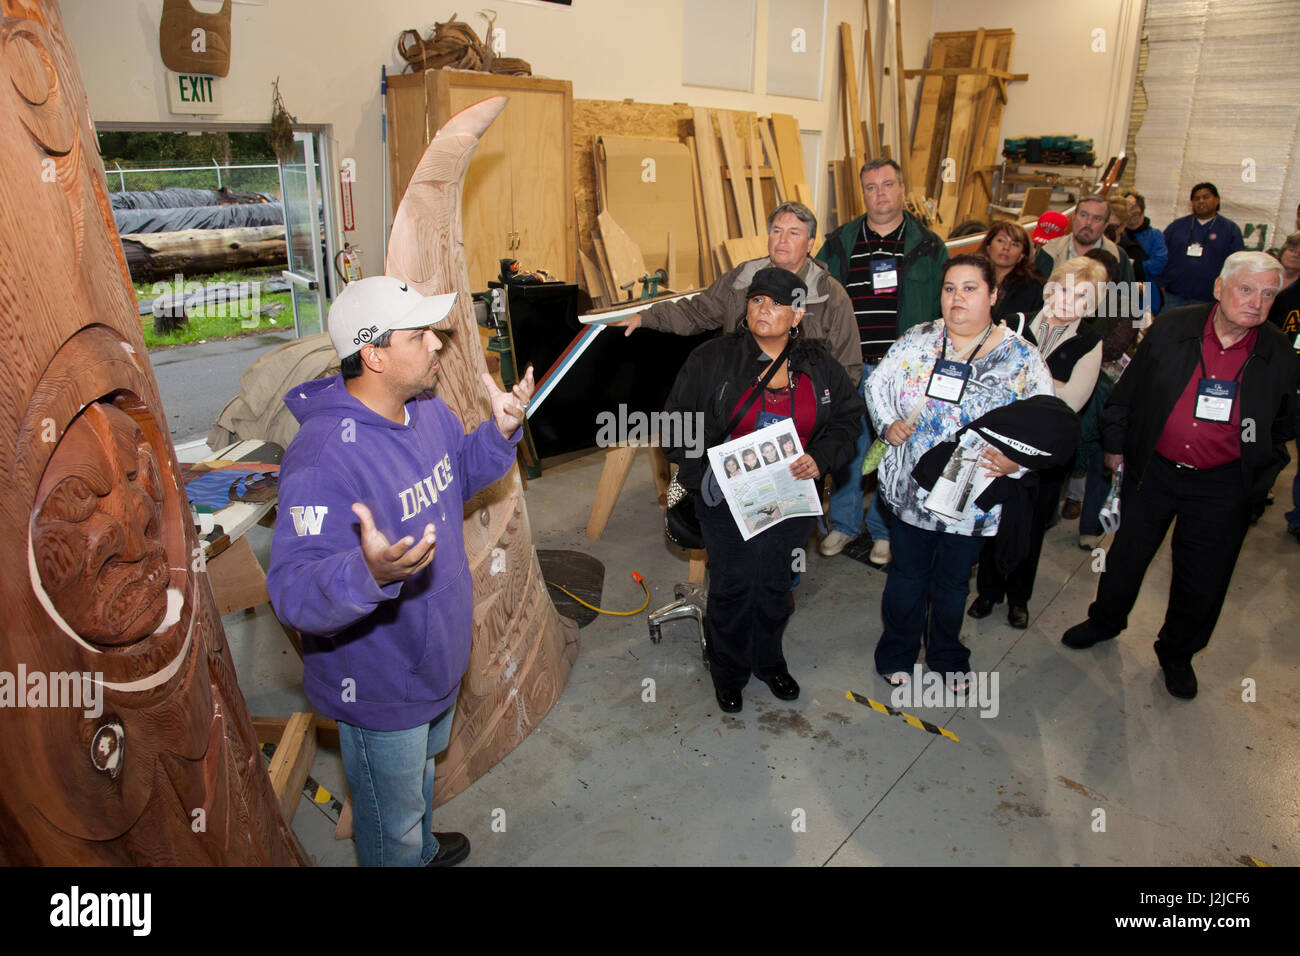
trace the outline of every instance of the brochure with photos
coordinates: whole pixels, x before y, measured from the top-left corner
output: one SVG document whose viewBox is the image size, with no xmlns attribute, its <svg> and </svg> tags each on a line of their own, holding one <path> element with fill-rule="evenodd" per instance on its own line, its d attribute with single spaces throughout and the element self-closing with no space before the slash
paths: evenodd
<svg viewBox="0 0 1300 956">
<path fill-rule="evenodd" d="M 969 514 L 972 504 L 994 479 L 980 463 L 980 454 L 990 445 L 972 429 L 966 431 L 959 440 L 953 444 L 953 451 L 940 476 L 924 501 L 924 507 L 939 516 L 954 522 L 963 520 Z"/>
<path fill-rule="evenodd" d="M 817 483 L 810 479 L 796 479 L 790 473 L 790 465 L 805 453 L 792 421 L 782 420 L 739 438 L 708 449 L 710 463 L 742 538 L 746 540 L 787 518 L 823 514 Z"/>
</svg>

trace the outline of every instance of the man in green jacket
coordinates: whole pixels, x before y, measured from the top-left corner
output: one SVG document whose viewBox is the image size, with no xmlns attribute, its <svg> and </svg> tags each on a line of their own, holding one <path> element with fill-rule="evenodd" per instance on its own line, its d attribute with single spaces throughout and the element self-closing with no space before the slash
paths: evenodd
<svg viewBox="0 0 1300 956">
<path fill-rule="evenodd" d="M 867 213 L 828 235 L 816 257 L 845 288 L 853 304 L 862 358 L 861 388 L 865 394 L 867 377 L 900 335 L 909 328 L 938 317 L 942 266 L 949 256 L 941 239 L 903 209 L 905 190 L 900 167 L 893 160 L 880 158 L 866 162 L 860 174 Z M 864 418 L 864 430 L 855 449 L 855 458 L 846 468 L 833 473 L 828 516 L 833 529 L 818 547 L 823 555 L 837 555 L 848 542 L 858 537 L 863 526 L 862 463 L 874 438 L 869 418 Z M 880 566 L 889 563 L 889 531 L 875 500 L 865 520 L 873 541 L 870 561 Z"/>
</svg>

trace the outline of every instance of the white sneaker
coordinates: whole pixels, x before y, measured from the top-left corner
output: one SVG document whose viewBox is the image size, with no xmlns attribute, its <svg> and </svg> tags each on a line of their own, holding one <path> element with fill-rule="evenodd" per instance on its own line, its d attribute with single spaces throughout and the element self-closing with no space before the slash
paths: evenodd
<svg viewBox="0 0 1300 956">
<path fill-rule="evenodd" d="M 881 540 L 873 542 L 869 557 L 869 561 L 874 565 L 883 567 L 891 562 L 891 555 L 890 544 L 888 540 Z"/>
<path fill-rule="evenodd" d="M 853 538 L 837 530 L 832 530 L 820 543 L 818 549 L 823 556 L 833 556 L 839 554 L 843 549 Z"/>
</svg>

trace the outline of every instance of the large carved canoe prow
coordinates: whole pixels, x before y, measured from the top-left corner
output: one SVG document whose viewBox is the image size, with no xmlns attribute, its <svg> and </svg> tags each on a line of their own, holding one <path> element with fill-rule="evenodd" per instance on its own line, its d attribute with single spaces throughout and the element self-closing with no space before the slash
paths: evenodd
<svg viewBox="0 0 1300 956">
<path fill-rule="evenodd" d="M 437 771 L 436 800 L 440 804 L 461 791 L 519 744 L 543 718 L 560 695 L 577 653 L 577 625 L 558 615 L 544 583 L 533 545 L 517 466 L 465 506 L 466 551 L 474 579 L 475 631 L 468 671 L 462 683 L 450 746 Z M 386 274 L 405 280 L 426 295 L 456 291 L 461 293 L 452 314 L 455 329 L 443 351 L 437 394 L 455 411 L 469 432 L 490 415 L 490 405 L 479 376 L 487 370 L 471 303 L 469 278 L 461 230 L 461 202 L 464 178 L 479 138 L 507 103 L 499 95 L 474 104 L 452 117 L 430 142 L 399 205 L 388 244 Z"/>
<path fill-rule="evenodd" d="M 6 352 L 0 384 L 0 685 L 0 864 L 80 866 L 178 864 L 286 865 L 310 862 L 278 810 L 202 563 L 152 367 L 147 358 L 127 267 L 118 242 L 83 86 L 56 5 L 35 0 L 0 0 L 0 337 Z"/>
</svg>

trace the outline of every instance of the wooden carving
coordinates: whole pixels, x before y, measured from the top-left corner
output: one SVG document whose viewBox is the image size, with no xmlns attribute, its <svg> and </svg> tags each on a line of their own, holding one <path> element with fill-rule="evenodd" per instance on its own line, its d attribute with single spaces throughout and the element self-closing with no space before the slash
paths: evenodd
<svg viewBox="0 0 1300 956">
<path fill-rule="evenodd" d="M 466 505 L 464 530 L 467 553 L 474 580 L 474 637 L 468 671 L 462 683 L 447 757 L 438 765 L 435 801 L 441 803 L 465 788 L 523 740 L 559 697 L 577 653 L 577 626 L 557 614 L 543 581 L 532 540 L 517 467 Z M 461 229 L 461 202 L 465 175 L 480 137 L 507 102 L 500 95 L 481 101 L 453 116 L 428 145 L 397 210 L 388 246 L 386 272 L 427 294 L 461 292 L 452 313 L 455 330 L 442 354 L 438 393 L 458 415 L 468 432 L 488 417 L 491 410 L 480 378 L 486 367 L 471 304 L 469 277 Z"/>
<path fill-rule="evenodd" d="M 195 9 L 189 0 L 164 0 L 159 34 L 161 59 L 167 68 L 178 73 L 194 73 L 227 76 L 229 72 L 231 45 L 231 25 L 232 11 L 231 0 L 224 0 L 221 8 L 216 14 L 205 14 Z"/>
<path fill-rule="evenodd" d="M 207 580 L 116 232 L 84 92 L 56 5 L 38 0 L 0 0 L 0 262 L 0 340 L 6 345 L 6 372 L 0 379 L 0 600 L 0 864 L 46 865 L 221 864 L 305 864 L 309 861 L 278 809 Z"/>
</svg>

